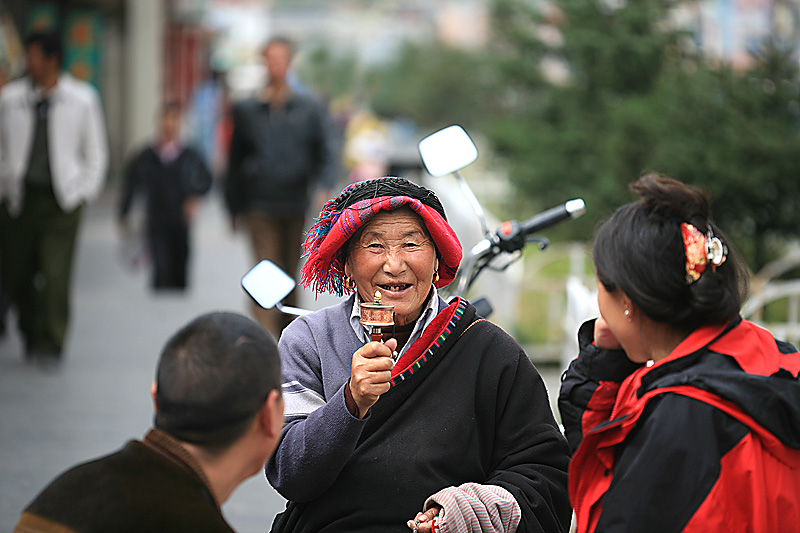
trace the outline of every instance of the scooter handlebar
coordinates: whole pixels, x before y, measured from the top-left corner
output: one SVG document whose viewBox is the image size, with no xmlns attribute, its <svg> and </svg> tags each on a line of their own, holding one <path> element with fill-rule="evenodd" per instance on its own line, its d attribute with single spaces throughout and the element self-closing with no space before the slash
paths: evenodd
<svg viewBox="0 0 800 533">
<path fill-rule="evenodd" d="M 552 226 L 562 221 L 572 218 L 576 218 L 585 213 L 585 202 L 579 198 L 568 201 L 561 205 L 551 208 L 528 219 L 520 224 L 520 232 L 524 235 L 537 232 Z"/>
<path fill-rule="evenodd" d="M 525 246 L 527 235 L 543 230 L 567 219 L 576 218 L 585 212 L 585 202 L 579 198 L 569 201 L 540 213 L 522 222 L 512 221 L 503 222 L 496 233 L 496 245 L 502 250 L 508 252 L 519 250 Z"/>
</svg>

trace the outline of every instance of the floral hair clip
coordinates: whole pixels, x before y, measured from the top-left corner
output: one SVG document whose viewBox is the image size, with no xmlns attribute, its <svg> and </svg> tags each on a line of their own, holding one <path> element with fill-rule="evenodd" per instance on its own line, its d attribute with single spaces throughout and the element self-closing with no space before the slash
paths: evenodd
<svg viewBox="0 0 800 533">
<path fill-rule="evenodd" d="M 717 237 L 713 233 L 710 227 L 708 232 L 704 234 L 691 224 L 685 222 L 680 225 L 684 244 L 686 261 L 685 266 L 687 283 L 691 284 L 698 280 L 710 262 L 713 272 L 719 266 L 725 262 L 728 252 L 727 246 Z"/>
</svg>

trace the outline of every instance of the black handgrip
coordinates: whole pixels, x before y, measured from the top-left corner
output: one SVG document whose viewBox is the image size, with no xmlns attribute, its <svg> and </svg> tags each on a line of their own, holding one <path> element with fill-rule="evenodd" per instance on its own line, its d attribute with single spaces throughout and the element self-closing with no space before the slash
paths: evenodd
<svg viewBox="0 0 800 533">
<path fill-rule="evenodd" d="M 521 223 L 514 220 L 503 222 L 496 233 L 495 245 L 501 250 L 507 252 L 514 252 L 523 248 L 526 244 L 527 235 L 534 233 L 554 225 L 566 219 L 576 218 L 585 212 L 585 202 L 581 199 L 574 199 L 535 215 Z"/>
<path fill-rule="evenodd" d="M 579 198 L 568 201 L 561 205 L 552 208 L 533 216 L 520 224 L 520 233 L 526 235 L 537 232 L 570 218 L 576 218 L 582 215 L 585 211 L 585 204 L 583 200 Z"/>
</svg>

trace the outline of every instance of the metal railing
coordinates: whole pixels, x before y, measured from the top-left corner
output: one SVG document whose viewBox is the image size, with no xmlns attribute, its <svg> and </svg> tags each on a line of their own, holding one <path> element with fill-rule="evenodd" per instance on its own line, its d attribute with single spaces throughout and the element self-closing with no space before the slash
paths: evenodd
<svg viewBox="0 0 800 533">
<path fill-rule="evenodd" d="M 786 280 L 774 279 L 800 266 L 800 250 L 794 250 L 764 267 L 752 280 L 751 287 L 752 293 L 744 304 L 741 312 L 742 316 L 766 328 L 777 338 L 791 343 L 797 346 L 800 339 L 800 279 L 792 279 Z M 765 320 L 765 308 L 769 305 L 779 302 L 786 299 L 785 309 L 780 310 L 785 317 L 782 321 Z"/>
</svg>

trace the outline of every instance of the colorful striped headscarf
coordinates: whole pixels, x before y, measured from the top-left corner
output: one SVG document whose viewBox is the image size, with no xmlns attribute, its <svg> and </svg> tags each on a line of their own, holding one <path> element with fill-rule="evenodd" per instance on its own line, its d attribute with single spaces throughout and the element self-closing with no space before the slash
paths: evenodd
<svg viewBox="0 0 800 533">
<path fill-rule="evenodd" d="M 355 183 L 347 186 L 339 196 L 326 202 L 303 244 L 303 256 L 308 258 L 301 271 L 302 285 L 317 292 L 328 292 L 341 296 L 351 291 L 343 282 L 345 277 L 344 266 L 345 260 L 343 246 L 356 231 L 382 210 L 392 211 L 405 205 L 420 215 L 427 230 L 433 240 L 440 257 L 439 280 L 434 284 L 438 288 L 444 287 L 454 279 L 462 256 L 461 245 L 454 231 L 447 222 L 441 203 L 431 191 L 402 178 L 387 177 Z M 437 206 L 433 207 L 419 198 L 398 194 L 398 190 L 414 191 L 409 194 L 425 194 L 424 200 Z M 374 195 L 359 200 L 355 192 L 365 193 L 374 190 Z"/>
</svg>

